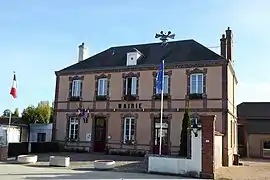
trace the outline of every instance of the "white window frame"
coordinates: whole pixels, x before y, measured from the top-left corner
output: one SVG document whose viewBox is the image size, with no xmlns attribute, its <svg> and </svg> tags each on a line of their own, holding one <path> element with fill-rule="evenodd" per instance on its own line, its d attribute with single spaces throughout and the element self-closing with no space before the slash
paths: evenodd
<svg viewBox="0 0 270 180">
<path fill-rule="evenodd" d="M 126 144 L 128 139 L 128 141 L 132 141 L 133 144 L 135 140 L 135 139 L 136 121 L 135 123 L 136 119 L 133 117 L 126 117 L 124 120 L 123 138 L 123 144 Z M 132 134 L 132 121 L 134 122 L 133 125 L 134 123 L 134 128 L 133 133 L 135 134 Z M 128 125 L 128 134 L 126 134 L 127 128 Z"/>
<path fill-rule="evenodd" d="M 98 96 L 104 96 L 108 95 L 108 78 L 102 78 L 98 79 Z"/>
<path fill-rule="evenodd" d="M 204 77 L 203 73 L 194 73 L 196 74 L 191 74 L 190 77 L 190 94 L 203 94 L 204 92 L 203 86 L 204 84 Z M 199 76 L 202 76 L 202 81 L 201 86 L 202 92 L 199 92 L 199 80 L 198 82 Z M 196 88 L 195 92 L 191 91 L 193 90 L 193 85 L 192 80 L 194 76 L 196 80 L 195 90 Z"/>
<path fill-rule="evenodd" d="M 69 132 L 68 136 L 70 140 L 75 140 L 77 140 L 79 137 L 79 118 L 75 117 L 70 117 L 69 120 Z M 75 139 L 76 131 L 77 130 L 78 130 L 77 138 Z M 77 125 L 77 129 L 76 129 L 76 125 Z M 74 126 L 74 128 L 71 127 Z"/>
<path fill-rule="evenodd" d="M 164 94 L 168 94 L 169 86 L 169 75 L 164 75 L 164 81 L 163 88 L 163 92 Z M 162 94 L 158 91 L 158 87 L 156 87 L 156 94 Z M 165 85 L 166 82 L 166 87 Z"/>
<path fill-rule="evenodd" d="M 135 77 L 127 77 L 126 80 L 126 87 L 125 94 L 128 95 L 128 79 L 131 78 L 132 79 L 131 90 L 131 95 L 136 96 L 137 94 L 137 79 L 139 78 Z"/>
<path fill-rule="evenodd" d="M 81 84 L 82 80 L 72 80 L 72 94 L 71 92 L 72 97 L 80 97 L 81 91 L 81 87 L 82 89 Z"/>
</svg>

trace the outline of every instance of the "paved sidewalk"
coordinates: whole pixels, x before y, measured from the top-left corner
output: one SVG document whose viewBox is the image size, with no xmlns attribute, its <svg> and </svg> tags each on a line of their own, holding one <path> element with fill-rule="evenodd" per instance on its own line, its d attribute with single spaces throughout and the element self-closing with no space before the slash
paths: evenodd
<svg viewBox="0 0 270 180">
<path fill-rule="evenodd" d="M 216 179 L 223 180 L 270 180 L 270 160 L 254 159 L 245 159 L 240 161 L 243 162 L 243 166 L 242 166 L 222 167 L 217 170 L 216 175 Z"/>
</svg>

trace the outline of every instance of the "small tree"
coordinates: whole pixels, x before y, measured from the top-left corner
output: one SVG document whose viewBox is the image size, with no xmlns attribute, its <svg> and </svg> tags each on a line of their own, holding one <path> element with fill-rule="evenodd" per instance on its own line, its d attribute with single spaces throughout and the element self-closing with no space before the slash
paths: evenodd
<svg viewBox="0 0 270 180">
<path fill-rule="evenodd" d="M 186 157 L 187 157 L 188 153 L 187 151 L 188 149 L 187 150 L 188 142 L 188 130 L 189 132 L 188 128 L 190 127 L 190 116 L 189 107 L 189 103 L 187 103 L 187 106 L 186 106 L 184 115 L 182 123 L 181 138 L 180 143 L 180 147 L 179 156 Z"/>
<path fill-rule="evenodd" d="M 5 109 L 3 112 L 3 113 L 2 117 L 9 117 L 10 116 L 10 112 L 12 112 L 8 109 Z"/>
<path fill-rule="evenodd" d="M 19 117 L 19 109 L 17 107 L 12 115 L 12 117 Z"/>
<path fill-rule="evenodd" d="M 41 101 L 38 105 L 37 107 L 32 106 L 28 106 L 23 112 L 22 115 L 22 119 L 27 123 L 35 124 L 36 123 L 46 123 L 44 124 L 50 123 L 51 115 L 51 109 L 50 105 L 48 101 Z"/>
<path fill-rule="evenodd" d="M 41 104 L 40 102 L 36 108 L 36 112 L 38 116 L 38 123 L 44 123 L 48 124 L 50 122 L 51 112 L 51 108 L 49 104 L 50 103 L 46 103 L 42 102 Z"/>
<path fill-rule="evenodd" d="M 31 124 L 33 123 L 37 123 L 38 117 L 36 112 L 36 108 L 35 107 L 31 105 L 32 106 L 28 106 L 25 110 L 24 108 L 22 115 L 22 120 L 27 123 Z"/>
</svg>

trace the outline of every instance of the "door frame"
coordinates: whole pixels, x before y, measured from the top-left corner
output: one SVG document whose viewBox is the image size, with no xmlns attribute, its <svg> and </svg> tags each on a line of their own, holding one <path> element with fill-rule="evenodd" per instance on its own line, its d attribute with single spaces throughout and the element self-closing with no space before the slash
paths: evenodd
<svg viewBox="0 0 270 180">
<path fill-rule="evenodd" d="M 95 146 L 95 140 L 94 142 L 95 136 L 95 126 L 96 118 L 103 118 L 105 119 L 106 127 L 105 125 L 106 130 L 105 143 L 105 147 L 107 146 L 108 142 L 108 137 L 107 139 L 108 131 L 108 122 L 110 114 L 109 113 L 103 114 L 105 113 L 91 113 L 92 125 L 91 141 L 90 144 L 91 142 L 91 152 L 94 152 Z M 105 153 L 105 150 L 104 151 Z"/>
<path fill-rule="evenodd" d="M 154 153 L 155 143 L 154 144 L 155 130 L 155 122 L 158 122 L 157 119 L 160 119 L 160 113 L 156 114 L 158 113 L 152 113 L 150 114 L 151 124 L 151 139 L 149 144 L 150 148 L 150 152 L 153 153 Z M 171 140 L 170 142 L 171 134 L 170 136 L 171 132 L 171 124 L 172 114 L 163 114 L 163 122 L 169 123 L 168 124 L 168 155 L 172 154 L 171 153 Z"/>
</svg>

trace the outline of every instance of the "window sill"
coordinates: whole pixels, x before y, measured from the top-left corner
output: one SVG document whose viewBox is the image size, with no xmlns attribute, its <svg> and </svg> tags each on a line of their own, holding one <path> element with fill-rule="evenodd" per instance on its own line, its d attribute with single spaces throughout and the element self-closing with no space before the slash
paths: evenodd
<svg viewBox="0 0 270 180">
<path fill-rule="evenodd" d="M 156 100 L 161 100 L 161 94 L 157 94 L 153 95 L 153 98 Z M 163 94 L 163 98 L 164 100 L 168 100 L 172 97 L 168 94 Z"/>
<path fill-rule="evenodd" d="M 96 101 L 106 101 L 108 98 L 108 96 L 104 96 L 98 95 L 96 97 Z"/>
<path fill-rule="evenodd" d="M 125 141 L 127 142 L 122 142 L 122 145 L 135 145 L 135 141 Z"/>
<path fill-rule="evenodd" d="M 69 138 L 68 137 L 67 142 L 78 142 L 79 140 L 79 138 L 75 139 L 71 139 Z"/>
<path fill-rule="evenodd" d="M 135 95 L 124 95 L 123 98 L 124 100 L 129 101 L 134 101 L 139 99 L 139 97 Z"/>
<path fill-rule="evenodd" d="M 203 93 L 191 93 L 193 94 L 189 94 L 188 97 L 189 100 L 200 100 L 205 99 L 206 95 Z"/>
<path fill-rule="evenodd" d="M 73 97 L 69 97 L 69 101 L 81 101 L 82 99 L 82 98 L 78 96 L 79 97 L 71 96 Z"/>
</svg>

